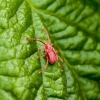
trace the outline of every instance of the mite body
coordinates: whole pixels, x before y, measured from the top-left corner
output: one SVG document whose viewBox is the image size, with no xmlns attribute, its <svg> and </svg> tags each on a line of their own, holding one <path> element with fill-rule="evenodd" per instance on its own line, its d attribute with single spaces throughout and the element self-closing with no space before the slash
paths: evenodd
<svg viewBox="0 0 100 100">
<path fill-rule="evenodd" d="M 48 61 L 52 64 L 55 64 L 58 60 L 58 56 L 55 49 L 51 46 L 53 45 L 47 44 L 45 46 L 45 50 Z"/>
<path fill-rule="evenodd" d="M 49 63 L 53 64 L 57 63 L 58 59 L 59 58 L 62 63 L 62 68 L 61 69 L 65 68 L 64 67 L 64 63 L 62 59 L 58 56 L 57 52 L 58 51 L 54 49 L 52 44 L 50 44 L 50 39 L 47 31 L 43 28 L 43 31 L 47 34 L 48 40 L 48 42 L 46 43 L 41 40 L 34 38 L 26 38 L 26 40 L 34 40 L 42 43 L 43 45 L 44 43 L 44 48 L 39 49 L 39 51 L 44 50 L 45 50 L 45 54 L 41 56 L 40 56 L 37 58 L 46 57 L 47 59 L 45 67 L 39 72 L 39 73 L 43 72 L 47 67 L 48 66 L 48 62 L 51 62 Z"/>
</svg>

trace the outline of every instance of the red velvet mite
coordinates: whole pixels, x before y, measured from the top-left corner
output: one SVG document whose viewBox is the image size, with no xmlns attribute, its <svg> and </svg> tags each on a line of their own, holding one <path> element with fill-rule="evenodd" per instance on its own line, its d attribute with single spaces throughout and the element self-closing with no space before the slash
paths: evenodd
<svg viewBox="0 0 100 100">
<path fill-rule="evenodd" d="M 58 53 L 57 50 L 56 51 L 53 47 L 53 44 L 50 43 L 50 40 L 48 32 L 43 28 L 42 30 L 46 33 L 48 40 L 48 42 L 46 43 L 41 40 L 34 38 L 26 38 L 26 40 L 34 40 L 42 43 L 43 45 L 44 43 L 44 48 L 39 49 L 39 51 L 44 50 L 45 50 L 45 54 L 41 56 L 40 56 L 37 58 L 46 57 L 47 59 L 45 67 L 39 72 L 39 73 L 43 72 L 47 67 L 48 66 L 48 62 L 52 64 L 53 64 L 57 63 L 58 59 L 59 58 L 62 63 L 62 65 L 61 72 L 64 67 L 64 63 L 63 60 L 59 57 L 57 53 Z"/>
</svg>

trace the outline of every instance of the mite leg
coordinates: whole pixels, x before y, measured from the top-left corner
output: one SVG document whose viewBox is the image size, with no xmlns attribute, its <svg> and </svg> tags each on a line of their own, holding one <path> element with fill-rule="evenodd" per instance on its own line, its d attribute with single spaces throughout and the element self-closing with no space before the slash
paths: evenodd
<svg viewBox="0 0 100 100">
<path fill-rule="evenodd" d="M 38 52 L 45 49 L 46 48 L 41 48 L 37 50 L 39 51 Z"/>
<path fill-rule="evenodd" d="M 61 51 L 57 50 L 56 49 L 56 53 L 59 53 Z"/>
<path fill-rule="evenodd" d="M 55 44 L 51 44 L 52 48 L 54 45 Z"/>
<path fill-rule="evenodd" d="M 41 58 L 46 56 L 46 54 L 45 54 L 41 56 L 37 56 L 37 58 Z M 38 48 L 38 52 L 41 52 L 39 51 L 44 50 L 44 48 L 40 48 L 39 50 Z"/>
<path fill-rule="evenodd" d="M 50 42 L 50 40 L 49 35 L 47 31 L 47 29 L 46 31 L 43 27 L 42 30 L 47 34 L 48 42 L 49 44 Z"/>
<path fill-rule="evenodd" d="M 46 54 L 45 54 L 41 56 L 37 56 L 37 58 L 42 58 L 46 56 Z"/>
<path fill-rule="evenodd" d="M 62 59 L 58 56 L 58 57 L 62 63 L 61 71 L 63 71 L 64 67 L 64 63 Z"/>
<path fill-rule="evenodd" d="M 44 71 L 44 69 L 45 71 L 48 65 L 48 59 L 47 59 L 45 67 L 38 73 L 40 73 Z"/>
</svg>

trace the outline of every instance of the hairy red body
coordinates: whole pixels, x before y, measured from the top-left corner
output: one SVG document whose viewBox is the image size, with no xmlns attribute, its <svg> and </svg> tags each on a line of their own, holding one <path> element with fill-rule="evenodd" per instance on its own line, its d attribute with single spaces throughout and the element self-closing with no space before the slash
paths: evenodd
<svg viewBox="0 0 100 100">
<path fill-rule="evenodd" d="M 55 64 L 58 60 L 58 56 L 55 50 L 52 46 L 53 45 L 47 44 L 45 46 L 45 50 L 48 61 L 52 64 Z"/>
<path fill-rule="evenodd" d="M 43 56 L 39 56 L 38 58 L 46 56 L 47 59 L 45 67 L 38 73 L 40 73 L 46 69 L 48 65 L 48 61 L 49 62 L 52 64 L 53 64 L 57 63 L 58 59 L 59 58 L 62 63 L 62 68 L 64 68 L 64 64 L 62 59 L 57 55 L 57 51 L 54 49 L 52 44 L 50 44 L 50 39 L 48 33 L 44 28 L 43 30 L 47 35 L 48 39 L 48 43 L 42 42 L 44 41 L 34 38 L 26 38 L 26 40 L 34 40 L 42 43 L 43 45 L 44 43 L 45 48 L 39 49 L 42 50 L 42 49 L 45 50 L 45 54 Z"/>
</svg>

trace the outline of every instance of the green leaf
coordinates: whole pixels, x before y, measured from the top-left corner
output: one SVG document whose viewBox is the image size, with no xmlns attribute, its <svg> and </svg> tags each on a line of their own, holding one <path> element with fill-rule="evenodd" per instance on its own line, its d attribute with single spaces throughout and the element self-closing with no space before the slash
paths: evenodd
<svg viewBox="0 0 100 100">
<path fill-rule="evenodd" d="M 100 100 L 100 41 L 100 0 L 0 0 L 0 59 L 0 100 Z M 54 48 L 61 52 L 57 54 L 64 60 L 64 69 L 62 73 L 61 70 L 62 64 L 60 60 L 55 64 L 50 64 L 49 62 L 47 69 L 40 74 L 39 75 L 39 71 L 45 67 L 46 63 L 46 57 L 38 59 L 37 56 L 44 54 L 44 51 L 38 52 L 38 48 L 39 49 L 44 47 L 44 45 L 38 42 L 34 41 L 28 41 L 25 39 L 29 37 L 32 38 L 37 38 L 47 43 L 48 39 L 45 32 L 42 31 L 42 28 L 44 28 L 48 31 L 50 38 L 51 44 L 54 44 Z"/>
</svg>

